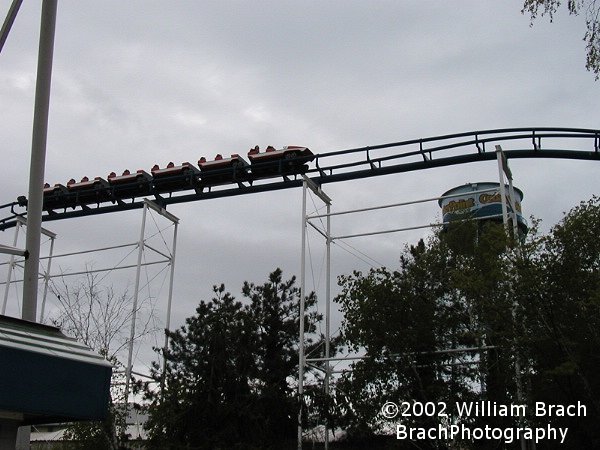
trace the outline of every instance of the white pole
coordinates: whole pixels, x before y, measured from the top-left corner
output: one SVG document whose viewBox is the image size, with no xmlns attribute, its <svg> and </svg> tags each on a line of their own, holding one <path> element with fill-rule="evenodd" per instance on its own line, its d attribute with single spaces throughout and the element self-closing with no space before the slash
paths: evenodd
<svg viewBox="0 0 600 450">
<path fill-rule="evenodd" d="M 169 285 L 168 296 L 167 313 L 165 331 L 165 340 L 163 358 L 163 364 L 161 386 L 161 391 L 164 387 L 164 383 L 166 371 L 166 354 L 168 350 L 168 346 L 169 340 L 167 333 L 170 329 L 171 312 L 173 287 L 175 264 L 176 248 L 178 225 L 175 221 L 174 228 L 172 249 L 171 262 L 171 267 Z"/>
<path fill-rule="evenodd" d="M 15 20 L 23 0 L 13 0 L 13 1 L 0 31 L 0 52 L 1 52 L 8 37 L 8 35 Z"/>
<path fill-rule="evenodd" d="M 305 358 L 304 353 L 304 325 L 305 303 L 305 282 L 306 270 L 305 270 L 307 217 L 306 212 L 307 180 L 303 180 L 302 212 L 301 265 L 301 277 L 299 317 L 299 347 L 298 392 L 298 450 L 302 450 L 302 424 L 303 402 L 303 383 Z"/>
<path fill-rule="evenodd" d="M 496 148 L 497 159 L 498 163 L 500 191 L 502 210 L 502 214 L 505 231 L 508 237 L 508 215 L 506 199 L 506 192 L 504 178 L 504 173 L 502 157 L 502 150 L 499 144 Z"/>
<path fill-rule="evenodd" d="M 509 180 L 509 196 L 511 203 L 512 214 L 513 226 L 513 236 L 515 240 L 518 239 L 518 229 L 517 214 L 516 199 L 515 192 L 513 184 L 512 177 Z"/>
<path fill-rule="evenodd" d="M 54 245 L 55 241 L 55 237 L 51 237 L 51 241 L 48 261 L 46 269 L 46 273 L 44 275 L 44 290 L 43 294 L 41 311 L 40 316 L 40 320 L 39 318 L 40 323 L 43 323 L 44 316 L 49 282 L 51 277 L 50 276 L 51 267 Z"/>
<path fill-rule="evenodd" d="M 128 409 L 128 401 L 132 368 L 133 348 L 134 342 L 138 300 L 142 258 L 144 249 L 146 219 L 148 206 L 145 203 L 143 210 L 143 215 L 138 246 L 138 255 L 134 294 L 132 310 L 132 318 L 128 352 L 128 357 L 126 371 L 125 391 L 124 395 L 125 407 L 125 420 L 127 419 Z"/>
<path fill-rule="evenodd" d="M 4 296 L 1 313 L 3 315 L 5 315 L 10 286 L 12 278 L 12 273 L 14 269 L 15 263 L 15 256 L 11 254 L 8 270 Z M 21 225 L 21 221 L 17 221 L 15 228 L 15 233 L 13 243 L 13 247 L 17 247 L 16 246 L 18 242 L 18 237 Z"/>
<path fill-rule="evenodd" d="M 504 180 L 505 173 L 508 180 L 511 197 L 511 206 L 513 210 L 513 237 L 517 239 L 516 206 L 514 200 L 514 192 L 512 184 L 512 174 L 508 166 L 504 167 L 504 156 L 500 145 L 496 145 L 496 151 L 499 170 L 500 192 L 502 203 L 503 222 L 507 238 L 509 234 L 508 221 L 508 215 L 506 197 L 506 190 Z M 522 404 L 523 398 L 521 376 L 521 369 L 520 358 L 517 347 L 515 350 L 515 378 L 517 393 L 517 401 Z M 520 436 L 520 444 L 521 450 L 526 450 L 527 444 L 524 436 Z M 513 324 L 516 323 L 516 302 L 513 300 L 512 310 Z"/>
<path fill-rule="evenodd" d="M 29 180 L 29 193 L 27 211 L 27 223 L 26 246 L 29 256 L 25 263 L 23 291 L 22 319 L 35 322 L 36 318 L 37 304 L 39 264 L 43 199 L 43 190 L 47 137 L 50 91 L 57 5 L 57 0 L 44 0 L 42 6 L 42 15 L 40 33 L 34 116 L 31 157 Z"/>
<path fill-rule="evenodd" d="M 330 213 L 331 207 L 328 202 L 326 209 L 327 213 L 327 220 L 326 225 L 327 229 L 326 246 L 326 314 L 325 312 L 326 317 L 325 356 L 327 359 L 326 363 L 325 382 L 325 396 L 329 406 L 330 385 L 330 379 L 331 371 L 329 357 L 330 359 L 330 314 L 331 292 L 331 220 Z M 326 416 L 325 425 L 325 437 L 324 446 L 325 450 L 328 450 L 329 446 L 329 421 Z M 329 414 L 329 407 L 327 409 L 327 414 Z"/>
<path fill-rule="evenodd" d="M 337 216 L 377 210 L 411 205 L 453 198 L 465 196 L 463 192 L 462 193 L 454 194 L 423 199 L 404 202 L 382 205 L 351 210 L 340 211 L 330 214 L 330 216 Z M 495 190 L 495 187 L 486 189 L 472 191 L 469 193 L 473 195 L 476 194 L 489 192 Z M 310 220 L 318 218 L 322 218 L 327 216 L 327 214 L 316 214 L 307 216 Z M 327 198 L 322 198 L 325 203 L 328 203 Z M 322 191 L 320 195 L 324 195 Z"/>
</svg>

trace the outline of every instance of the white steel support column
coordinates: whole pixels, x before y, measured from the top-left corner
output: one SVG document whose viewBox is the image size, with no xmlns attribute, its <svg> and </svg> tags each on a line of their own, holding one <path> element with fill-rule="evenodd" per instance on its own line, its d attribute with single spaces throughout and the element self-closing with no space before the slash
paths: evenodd
<svg viewBox="0 0 600 450">
<path fill-rule="evenodd" d="M 12 26 L 13 25 L 23 0 L 13 0 L 1 29 L 0 30 L 0 53 L 7 39 Z"/>
<path fill-rule="evenodd" d="M 504 178 L 504 166 L 503 155 L 502 150 L 500 145 L 496 145 L 496 152 L 498 165 L 499 177 L 499 187 L 501 199 L 502 211 L 503 222 L 506 234 L 508 235 L 508 210 L 506 200 L 506 192 Z"/>
<path fill-rule="evenodd" d="M 136 274 L 132 311 L 131 326 L 130 336 L 128 348 L 128 357 L 126 371 L 125 390 L 124 394 L 125 410 L 125 421 L 128 413 L 128 403 L 132 369 L 133 351 L 133 347 L 134 343 L 138 301 L 141 270 L 145 239 L 145 230 L 148 206 L 148 204 L 144 203 L 142 221 L 140 232 L 140 237 L 138 243 L 138 254 Z"/>
<path fill-rule="evenodd" d="M 47 257 L 39 258 L 40 262 L 43 259 L 48 259 L 45 272 L 41 274 L 41 278 L 44 279 L 44 292 L 42 304 L 42 309 L 39 320 L 42 322 L 49 281 L 51 277 L 50 272 L 54 246 L 54 245 L 57 234 L 42 227 L 41 230 L 41 234 L 49 238 L 51 242 L 50 247 L 49 254 Z M 8 263 L 8 268 L 3 301 L 0 312 L 3 316 L 6 312 L 6 310 L 10 288 L 13 281 L 12 276 L 18 261 L 15 260 L 15 255 L 13 254 Z M 15 233 L 13 243 L 13 248 L 18 244 L 19 234 L 22 227 L 27 228 L 27 220 L 19 216 L 16 218 Z M 38 272 L 38 280 L 40 274 Z M 16 282 L 20 280 L 15 280 Z"/>
<path fill-rule="evenodd" d="M 518 228 L 517 215 L 516 198 L 513 183 L 512 176 L 510 176 L 508 180 L 509 182 L 509 198 L 512 211 L 513 231 L 513 235 L 514 239 L 518 239 Z"/>
<path fill-rule="evenodd" d="M 49 280 L 50 282 L 51 277 L 50 273 L 54 247 L 55 240 L 55 236 L 50 238 L 51 240 L 48 261 L 45 272 L 43 277 L 44 279 L 44 290 L 42 299 L 42 303 L 39 322 L 43 323 L 46 302 L 48 290 Z"/>
<path fill-rule="evenodd" d="M 167 333 L 170 329 L 172 299 L 175 265 L 176 247 L 178 226 L 178 222 L 174 222 L 174 228 L 171 258 L 170 262 L 171 266 L 168 295 L 167 308 L 167 312 L 165 328 L 165 340 L 163 358 L 163 365 L 161 385 L 161 392 L 164 387 L 165 376 L 166 372 L 166 354 L 168 350 L 169 339 Z"/>
<path fill-rule="evenodd" d="M 306 240 L 307 226 L 310 222 L 306 210 L 306 205 L 307 189 L 309 189 L 327 206 L 327 230 L 324 236 L 326 239 L 326 257 L 327 261 L 326 276 L 326 292 L 325 296 L 326 306 L 326 320 L 325 353 L 326 357 L 325 382 L 325 391 L 327 395 L 329 394 L 330 372 L 330 364 L 329 360 L 330 354 L 330 302 L 331 270 L 330 245 L 332 241 L 330 230 L 330 213 L 331 199 L 311 180 L 304 175 L 303 187 L 302 208 L 302 237 L 301 260 L 300 316 L 299 345 L 299 372 L 298 395 L 299 400 L 298 415 L 298 449 L 301 450 L 302 446 L 302 422 L 304 383 L 304 370 L 306 363 L 304 344 L 304 337 L 305 331 L 304 322 L 305 306 L 306 284 Z M 329 433 L 329 424 L 325 423 L 325 448 L 328 449 Z M 317 230 L 322 234 L 321 230 Z"/>
<path fill-rule="evenodd" d="M 22 318 L 29 321 L 35 322 L 37 314 L 37 305 L 39 262 L 43 199 L 43 190 L 47 136 L 51 78 L 57 6 L 57 0 L 44 0 L 42 4 L 42 13 L 40 33 L 33 130 L 29 181 L 26 246 L 29 256 L 26 260 L 24 273 Z"/>
<path fill-rule="evenodd" d="M 143 253 L 146 247 L 157 252 L 157 250 L 146 244 L 146 239 L 145 235 L 146 231 L 147 214 L 150 209 L 172 222 L 174 226 L 172 248 L 169 255 L 159 252 L 160 255 L 167 257 L 167 260 L 162 262 L 168 262 L 171 266 L 167 304 L 166 323 L 166 329 L 170 329 L 175 263 L 177 235 L 179 220 L 176 216 L 170 213 L 165 209 L 150 200 L 145 199 L 143 208 L 142 221 L 139 240 L 137 244 L 138 248 L 138 253 L 132 310 L 132 316 L 131 329 L 128 350 L 128 358 L 126 370 L 125 393 L 125 418 L 127 415 L 129 406 L 128 404 L 131 380 L 131 376 L 133 369 L 133 349 L 135 337 L 137 312 L 138 308 L 140 285 L 141 271 L 141 267 L 150 264 L 148 263 L 142 264 Z M 165 334 L 165 350 L 168 344 L 168 338 Z M 166 367 L 163 359 L 163 374 Z"/>
<path fill-rule="evenodd" d="M 514 190 L 512 173 L 502 149 L 500 145 L 496 145 L 497 156 L 499 165 L 500 175 L 500 182 L 503 188 L 504 186 L 504 175 L 506 175 L 509 187 L 508 198 L 510 202 L 511 212 L 511 217 L 513 222 L 512 230 L 514 239 L 518 239 L 518 234 L 517 215 L 515 191 Z M 505 215 L 505 226 L 507 226 L 508 220 L 508 214 L 503 211 Z M 505 207 L 506 203 L 503 195 L 503 207 Z"/>
<path fill-rule="evenodd" d="M 509 167 L 502 149 L 500 145 L 495 145 L 496 149 L 499 171 L 500 190 L 502 203 L 503 223 L 507 237 L 511 231 L 514 240 L 518 240 L 518 230 L 516 208 L 516 203 L 512 181 L 512 173 Z M 515 362 L 515 370 L 516 394 L 517 402 L 522 404 L 523 400 L 523 392 L 521 374 L 521 366 L 519 353 L 517 347 L 514 348 Z M 511 207 L 511 214 L 513 223 L 511 230 L 509 230 L 507 205 L 506 196 L 506 189 L 504 180 L 505 174 L 509 184 L 509 192 Z M 516 304 L 513 300 L 512 312 L 513 326 L 515 326 L 517 321 L 516 312 Z M 521 450 L 527 450 L 527 442 L 522 435 L 520 441 Z M 535 443 L 532 442 L 533 445 L 535 449 Z"/>
<path fill-rule="evenodd" d="M 307 184 L 307 179 L 305 178 L 303 183 L 302 196 L 302 220 L 301 255 L 301 279 L 300 294 L 299 317 L 299 358 L 298 381 L 298 450 L 302 450 L 302 421 L 304 398 L 303 400 L 304 390 L 303 384 L 305 359 L 304 350 L 304 326 L 305 304 L 305 283 L 306 269 L 305 270 L 306 248 L 307 217 L 306 210 Z"/>
<path fill-rule="evenodd" d="M 326 233 L 326 292 L 325 296 L 326 306 L 326 310 L 325 314 L 326 318 L 325 329 L 326 327 L 325 338 L 325 358 L 327 359 L 325 367 L 325 395 L 328 407 L 326 412 L 329 416 L 329 404 L 331 368 L 330 361 L 330 330 L 331 284 L 331 216 L 331 204 L 327 202 L 326 214 L 327 212 Z M 328 450 L 329 446 L 329 426 L 330 426 L 327 415 L 325 423 L 325 434 L 324 449 Z"/>
<path fill-rule="evenodd" d="M 11 256 L 7 273 L 7 277 L 4 294 L 3 302 L 1 312 L 2 315 L 5 315 L 10 286 L 12 279 L 12 273 L 14 269 L 15 263 L 15 256 L 11 254 Z M 16 247 L 18 241 L 18 237 L 20 229 L 22 225 L 22 221 L 17 221 L 15 228 L 15 233 L 13 243 L 13 247 Z"/>
</svg>

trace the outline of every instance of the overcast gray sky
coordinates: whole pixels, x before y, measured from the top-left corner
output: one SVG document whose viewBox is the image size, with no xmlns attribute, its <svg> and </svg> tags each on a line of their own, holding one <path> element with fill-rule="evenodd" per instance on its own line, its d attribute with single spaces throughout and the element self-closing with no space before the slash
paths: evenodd
<svg viewBox="0 0 600 450">
<path fill-rule="evenodd" d="M 46 167 L 46 182 L 64 184 L 71 178 L 106 176 L 110 171 L 145 169 L 222 154 L 244 153 L 255 145 L 305 145 L 316 153 L 450 133 L 493 128 L 547 126 L 599 128 L 600 86 L 585 69 L 584 19 L 560 12 L 551 25 L 545 17 L 530 27 L 529 18 L 521 14 L 521 1 L 454 1 L 115 1 L 59 0 Z M 170 206 L 169 211 L 181 218 L 176 269 L 174 324 L 192 314 L 199 298 L 209 298 L 211 285 L 222 282 L 235 294 L 244 280 L 263 281 L 270 270 L 281 266 L 287 275 L 300 274 L 301 190 L 297 189 Z M 27 192 L 40 10 L 40 2 L 24 2 L 0 58 L 0 152 L 4 167 L 0 181 L 3 204 Z M 333 201 L 333 211 L 436 196 L 466 181 L 497 181 L 497 166 L 491 162 L 428 170 L 324 186 Z M 516 185 L 524 191 L 523 213 L 540 217 L 548 228 L 567 210 L 597 192 L 598 164 L 593 162 L 520 160 L 511 162 Z M 136 241 L 142 214 L 138 211 L 48 223 L 44 226 L 58 233 L 57 252 Z M 334 232 L 416 225 L 440 219 L 437 205 L 433 204 L 333 223 Z M 428 230 L 352 241 L 350 245 L 379 262 L 393 267 L 403 246 L 427 234 Z M 322 239 L 310 236 L 312 255 L 308 288 L 323 289 Z M 365 262 L 336 246 L 333 256 L 333 274 L 370 268 Z M 75 270 L 77 263 L 56 263 L 55 268 Z M 0 12 L 4 18 L 11 1 L 0 0 Z M 3 243 L 12 244 L 13 231 L 1 233 Z"/>
</svg>

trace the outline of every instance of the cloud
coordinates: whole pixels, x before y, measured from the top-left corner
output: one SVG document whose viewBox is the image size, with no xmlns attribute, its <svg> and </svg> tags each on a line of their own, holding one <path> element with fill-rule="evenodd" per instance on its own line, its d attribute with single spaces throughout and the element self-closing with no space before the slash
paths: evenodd
<svg viewBox="0 0 600 450">
<path fill-rule="evenodd" d="M 518 4 L 463 1 L 459 9 L 455 4 L 385 1 L 229 1 L 173 2 L 108 0 L 103 2 L 63 1 L 59 3 L 46 168 L 46 181 L 66 183 L 70 177 L 105 176 L 112 171 L 149 169 L 156 163 L 195 161 L 201 156 L 244 154 L 255 145 L 307 145 L 316 153 L 479 129 L 527 126 L 568 126 L 598 129 L 600 90 L 584 67 L 583 29 L 576 19 L 558 19 L 552 24 L 538 23 L 531 29 Z M 212 284 L 223 282 L 236 293 L 244 280 L 260 282 L 278 265 L 289 275 L 300 273 L 301 190 L 289 190 L 169 206 L 181 219 L 176 269 L 174 327 L 193 312 L 199 298 L 210 298 Z M 4 168 L 0 170 L 0 188 L 6 203 L 27 192 L 40 5 L 25 1 L 0 58 L 0 151 Z M 497 166 L 491 162 L 421 171 L 325 185 L 336 211 L 436 196 L 460 183 L 497 180 Z M 551 224 L 579 200 L 592 196 L 598 168 L 594 162 L 522 160 L 511 162 L 516 183 L 525 193 L 525 215 L 535 214 Z M 57 251 L 108 245 L 136 238 L 141 220 L 139 211 L 44 223 L 46 227 L 58 232 Z M 357 249 L 335 247 L 333 275 L 368 266 L 361 252 L 388 265 L 394 265 L 405 243 L 412 243 L 429 232 L 424 230 L 349 242 Z M 434 220 L 439 212 L 436 203 L 417 208 L 332 223 L 336 233 L 409 226 Z M 322 238 L 311 236 L 315 285 L 322 289 Z M 12 231 L 2 233 L 5 243 L 12 244 Z"/>
</svg>

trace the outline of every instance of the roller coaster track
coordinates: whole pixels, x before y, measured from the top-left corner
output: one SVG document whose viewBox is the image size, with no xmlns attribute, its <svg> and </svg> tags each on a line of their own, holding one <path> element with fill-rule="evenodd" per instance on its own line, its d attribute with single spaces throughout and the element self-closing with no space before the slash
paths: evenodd
<svg viewBox="0 0 600 450">
<path fill-rule="evenodd" d="M 370 177 L 496 159 L 495 145 L 502 145 L 507 158 L 555 158 L 589 160 L 600 160 L 600 130 L 572 128 L 544 128 L 518 128 L 485 130 L 438 136 L 317 154 L 307 170 L 303 171 L 316 185 Z M 268 178 L 253 178 L 251 174 L 243 180 L 235 180 L 234 168 L 226 168 L 213 173 L 232 176 L 232 183 L 216 186 L 202 186 L 199 175 L 195 188 L 188 183 L 183 190 L 164 193 L 151 192 L 147 196 L 165 208 L 172 204 L 292 188 L 302 186 L 302 178 L 297 174 L 290 174 L 279 162 L 279 169 L 275 169 L 273 176 Z M 109 201 L 92 205 L 76 205 L 60 210 L 46 211 L 42 220 L 48 221 L 137 209 L 144 207 L 143 198 Z M 10 210 L 10 215 L 0 221 L 0 231 L 16 225 L 16 216 L 25 216 L 27 202 L 24 196 L 15 201 L 0 207 Z"/>
</svg>

